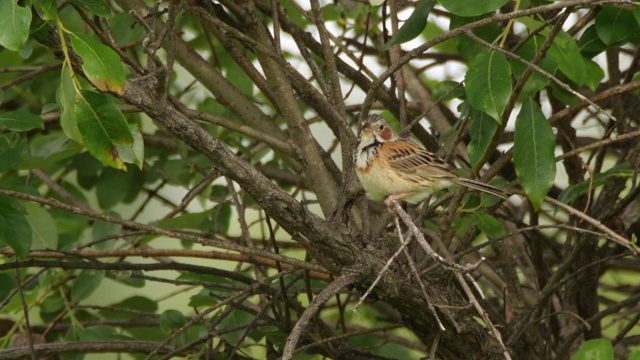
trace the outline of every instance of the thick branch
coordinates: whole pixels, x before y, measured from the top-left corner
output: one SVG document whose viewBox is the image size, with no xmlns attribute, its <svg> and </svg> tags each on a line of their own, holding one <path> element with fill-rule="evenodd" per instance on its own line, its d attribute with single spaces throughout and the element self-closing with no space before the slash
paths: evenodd
<svg viewBox="0 0 640 360">
<path fill-rule="evenodd" d="M 140 353 L 145 354 L 157 348 L 160 344 L 159 342 L 145 341 L 117 341 L 111 340 L 109 341 L 94 341 L 62 342 L 46 344 L 40 344 L 34 345 L 35 355 L 46 356 L 50 356 L 69 353 L 82 353 L 86 354 L 97 353 L 112 353 L 116 352 L 127 353 Z M 5 359 L 21 359 L 30 357 L 30 351 L 28 347 L 21 347 L 17 348 L 0 350 L 0 360 Z M 172 346 L 162 346 L 159 353 L 166 353 L 172 350 Z"/>
</svg>

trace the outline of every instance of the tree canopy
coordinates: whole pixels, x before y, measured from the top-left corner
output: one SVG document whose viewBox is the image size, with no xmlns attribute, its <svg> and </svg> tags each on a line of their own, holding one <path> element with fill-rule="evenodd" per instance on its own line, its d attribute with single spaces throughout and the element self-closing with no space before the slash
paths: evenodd
<svg viewBox="0 0 640 360">
<path fill-rule="evenodd" d="M 637 358 L 640 298 L 637 235 L 640 230 L 640 140 L 640 2 L 625 0 L 417 0 L 318 0 L 180 1 L 106 0 L 1 0 L 0 9 L 0 165 L 0 358 L 55 356 L 73 360 L 92 353 L 129 354 L 136 358 L 347 358 L 538 359 Z M 457 187 L 438 191 L 421 206 L 392 203 L 389 208 L 367 200 L 354 171 L 352 156 L 360 121 L 373 112 L 383 115 L 401 135 L 411 138 L 459 169 L 459 175 L 490 183 L 514 194 L 507 200 Z"/>
</svg>

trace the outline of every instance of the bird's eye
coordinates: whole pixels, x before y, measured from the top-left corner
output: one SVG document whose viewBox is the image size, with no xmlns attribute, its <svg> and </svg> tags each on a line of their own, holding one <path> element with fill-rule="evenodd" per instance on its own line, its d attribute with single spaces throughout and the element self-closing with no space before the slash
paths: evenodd
<svg viewBox="0 0 640 360">
<path fill-rule="evenodd" d="M 382 125 L 379 125 L 379 129 L 380 131 L 384 130 L 385 127 L 384 124 L 380 124 Z"/>
</svg>

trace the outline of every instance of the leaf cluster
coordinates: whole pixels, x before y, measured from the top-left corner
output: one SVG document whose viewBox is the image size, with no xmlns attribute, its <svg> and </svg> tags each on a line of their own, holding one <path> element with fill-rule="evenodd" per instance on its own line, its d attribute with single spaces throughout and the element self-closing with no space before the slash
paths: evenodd
<svg viewBox="0 0 640 360">
<path fill-rule="evenodd" d="M 638 358 L 635 351 L 640 293 L 635 283 L 638 270 L 640 135 L 640 6 L 628 0 L 506 0 L 332 1 L 263 0 L 210 2 L 119 0 L 2 0 L 0 10 L 6 25 L 0 32 L 0 294 L 0 358 L 53 355 L 76 359 L 92 353 L 129 353 L 138 358 L 308 358 L 464 358 L 565 359 L 591 356 Z M 515 194 L 507 201 L 457 188 L 444 189 L 420 207 L 408 207 L 398 233 L 385 207 L 366 201 L 352 165 L 359 120 L 374 112 L 382 114 L 399 130 L 460 169 L 460 175 L 489 182 Z M 473 269 L 466 275 L 451 269 Z"/>
</svg>

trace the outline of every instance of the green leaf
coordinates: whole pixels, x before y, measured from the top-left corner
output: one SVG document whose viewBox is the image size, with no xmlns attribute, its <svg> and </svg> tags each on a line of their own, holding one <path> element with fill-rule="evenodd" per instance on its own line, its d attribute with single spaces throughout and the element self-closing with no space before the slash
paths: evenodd
<svg viewBox="0 0 640 360">
<path fill-rule="evenodd" d="M 69 68 L 65 66 L 62 68 L 61 77 L 60 88 L 58 89 L 56 99 L 61 111 L 60 122 L 62 128 L 66 136 L 75 141 L 83 145 L 83 140 L 75 118 L 74 106 L 76 99 L 76 90 L 73 84 Z"/>
<path fill-rule="evenodd" d="M 576 200 L 581 195 L 586 193 L 592 189 L 610 183 L 611 180 L 616 177 L 628 177 L 633 176 L 634 172 L 631 168 L 628 163 L 624 163 L 615 166 L 612 168 L 602 173 L 595 173 L 592 181 L 588 179 L 578 184 L 572 185 L 563 190 L 558 197 L 558 200 L 563 202 L 569 204 Z"/>
<path fill-rule="evenodd" d="M 633 13 L 630 11 L 618 6 L 603 6 L 601 10 L 597 13 L 595 20 L 595 26 L 599 37 L 603 43 L 609 46 L 616 45 L 623 43 L 638 32 L 639 28 Z"/>
<path fill-rule="evenodd" d="M 215 297 L 211 296 L 207 290 L 203 290 L 199 293 L 191 296 L 190 301 L 188 305 L 190 307 L 208 307 L 215 306 L 219 301 Z"/>
<path fill-rule="evenodd" d="M 76 99 L 74 111 L 79 130 L 82 135 L 85 145 L 92 155 L 105 164 L 112 167 L 126 170 L 126 167 L 119 155 L 116 146 L 124 144 L 128 145 L 132 145 L 134 140 L 124 116 L 107 95 L 87 90 L 82 90 Z"/>
<path fill-rule="evenodd" d="M 37 2 L 34 3 L 38 6 L 44 20 L 53 20 L 56 18 L 57 14 L 57 4 L 56 0 L 41 0 Z"/>
<path fill-rule="evenodd" d="M 109 305 L 109 308 L 115 310 L 101 310 L 100 312 L 105 318 L 116 319 L 129 319 L 140 318 L 140 314 L 124 311 L 120 311 L 117 309 L 132 310 L 139 312 L 156 313 L 158 306 L 156 302 L 140 295 L 135 295 L 115 304 Z"/>
<path fill-rule="evenodd" d="M 185 316 L 180 312 L 176 310 L 170 309 L 162 313 L 159 320 L 162 331 L 167 334 L 171 332 L 171 330 L 179 328 L 186 324 L 187 320 Z"/>
<path fill-rule="evenodd" d="M 110 91 L 123 96 L 126 83 L 121 60 L 117 53 L 109 47 L 104 45 L 88 36 L 80 34 L 71 34 L 71 43 L 73 48 L 83 61 L 82 69 L 89 80 L 101 91 Z"/>
<path fill-rule="evenodd" d="M 552 97 L 560 101 L 566 105 L 572 106 L 582 101 L 578 99 L 578 98 L 564 89 L 559 86 L 554 81 L 548 85 L 551 89 L 550 94 L 551 92 Z"/>
<path fill-rule="evenodd" d="M 85 299 L 89 297 L 100 285 L 105 276 L 105 270 L 83 270 L 73 283 L 71 290 L 71 296 L 74 301 L 80 301 Z"/>
<path fill-rule="evenodd" d="M 0 134 L 0 172 L 3 172 L 14 167 L 22 161 L 27 154 L 27 143 L 24 134 L 13 133 L 5 134 Z"/>
<path fill-rule="evenodd" d="M 498 123 L 502 122 L 501 115 L 511 94 L 511 73 L 509 64 L 503 55 L 497 52 L 485 51 L 475 57 L 469 64 L 469 69 L 466 74 L 465 79 L 465 91 L 471 105 L 475 108 L 485 112 L 495 119 Z"/>
<path fill-rule="evenodd" d="M 229 228 L 232 212 L 231 205 L 227 203 L 223 203 L 215 206 L 212 211 L 214 218 L 213 222 L 214 227 L 214 231 L 221 234 L 228 234 Z"/>
<path fill-rule="evenodd" d="M 2 14 L 3 22 L 2 32 L 0 30 L 0 44 L 9 50 L 18 52 L 22 50 L 28 38 L 32 15 L 30 7 L 26 6 L 23 7 L 19 6 L 17 0 L 5 0 L 0 2 L 0 14 Z"/>
<path fill-rule="evenodd" d="M 455 38 L 456 44 L 456 48 L 462 58 L 468 62 L 474 59 L 478 54 L 483 53 L 487 48 L 464 35 L 460 35 Z M 496 39 L 500 36 L 501 31 L 497 23 L 491 23 L 482 27 L 474 29 L 473 33 L 480 38 L 490 43 L 494 43 Z M 452 15 L 450 23 L 450 31 L 470 23 L 484 19 L 487 16 L 467 17 L 463 17 Z"/>
<path fill-rule="evenodd" d="M 628 360 L 640 360 L 640 350 L 633 350 L 630 355 Z"/>
<path fill-rule="evenodd" d="M 457 0 L 438 0 L 439 3 L 446 9 L 453 14 L 465 17 L 470 17 L 492 12 L 498 9 L 508 2 L 510 0 L 485 0 L 479 1 Z"/>
<path fill-rule="evenodd" d="M 33 138 L 31 138 L 30 149 L 31 157 L 28 162 L 24 166 L 43 168 L 49 167 L 60 161 L 65 160 L 75 155 L 82 149 L 80 145 L 70 140 L 60 132 L 53 132 Z"/>
<path fill-rule="evenodd" d="M 92 239 L 95 241 L 108 237 L 112 236 L 120 232 L 122 225 L 114 223 L 101 220 L 96 220 L 92 229 Z M 100 250 L 112 249 L 114 244 L 114 240 L 113 239 L 101 242 L 96 244 L 95 247 Z M 106 211 L 105 214 L 118 217 L 120 215 L 112 211 Z"/>
<path fill-rule="evenodd" d="M 228 285 L 233 284 L 233 283 L 230 279 L 220 276 L 205 274 L 199 274 L 188 272 L 180 274 L 177 278 L 177 280 L 194 282 L 200 285 L 204 286 L 207 291 L 223 296 L 229 295 L 233 292 Z"/>
<path fill-rule="evenodd" d="M 48 103 L 44 105 L 41 110 L 41 115 L 52 113 L 59 110 L 59 105 L 58 107 L 57 103 Z"/>
<path fill-rule="evenodd" d="M 329 4 L 322 6 L 321 11 L 322 17 L 325 21 L 326 22 L 333 21 L 337 21 L 342 16 L 343 10 L 341 6 L 336 4 Z"/>
<path fill-rule="evenodd" d="M 32 40 L 28 38 L 25 44 L 22 49 L 19 53 L 20 57 L 26 60 L 26 59 L 30 58 L 33 52 L 32 41 Z"/>
<path fill-rule="evenodd" d="M 538 210 L 544 198 L 552 186 L 555 178 L 556 166 L 554 153 L 555 145 L 555 137 L 551 127 L 538 105 L 533 100 L 529 99 L 523 105 L 516 119 L 513 157 L 516 173 L 520 183 L 536 211 Z"/>
<path fill-rule="evenodd" d="M 549 54 L 557 61 L 560 71 L 566 75 L 571 80 L 579 85 L 583 85 L 586 77 L 586 69 L 584 63 L 584 59 L 576 42 L 565 32 L 561 31 L 555 39 L 549 50 Z"/>
<path fill-rule="evenodd" d="M 545 87 L 550 81 L 546 76 L 536 71 L 533 70 L 522 91 L 521 98 L 526 98 L 534 96 L 539 91 Z M 534 36 L 525 43 L 516 53 L 524 59 L 530 62 L 538 54 L 545 38 L 541 36 Z M 542 69 L 553 75 L 557 72 L 558 65 L 555 59 L 550 56 L 545 56 L 538 64 Z M 512 59 L 511 64 L 514 74 L 518 77 L 523 74 L 527 67 L 528 66 L 518 61 Z"/>
<path fill-rule="evenodd" d="M 293 5 L 288 1 L 284 1 L 280 3 L 287 15 L 288 19 L 299 27 L 304 30 L 309 24 L 309 23 L 301 12 L 299 8 Z"/>
<path fill-rule="evenodd" d="M 391 46 L 404 43 L 413 39 L 420 35 L 427 25 L 427 19 L 431 10 L 436 4 L 436 0 L 420 0 L 416 6 L 413 12 L 394 36 L 383 47 L 383 51 L 387 51 Z"/>
<path fill-rule="evenodd" d="M 107 18 L 111 16 L 111 10 L 105 0 L 71 0 L 71 3 L 75 4 L 83 9 L 101 17 Z"/>
<path fill-rule="evenodd" d="M 33 203 L 25 203 L 24 205 L 27 212 L 26 219 L 32 230 L 32 249 L 57 249 L 58 243 L 58 233 L 56 225 L 50 212 L 40 206 Z"/>
<path fill-rule="evenodd" d="M 99 206 L 103 209 L 110 209 L 123 201 L 128 193 L 130 180 L 131 180 L 128 172 L 124 172 L 109 168 L 105 168 L 96 183 L 96 190 Z"/>
<path fill-rule="evenodd" d="M 136 288 L 141 288 L 146 285 L 146 281 L 143 277 L 144 275 L 143 271 L 136 270 L 132 271 L 108 271 L 106 275 L 109 279 L 128 286 Z M 129 263 L 124 261 L 121 263 Z"/>
<path fill-rule="evenodd" d="M 238 310 L 234 310 L 226 317 L 219 323 L 218 329 L 222 329 L 234 327 L 238 328 L 241 325 L 246 325 L 253 321 L 253 316 L 246 312 Z M 232 331 L 221 334 L 222 338 L 231 343 L 235 343 L 238 342 L 242 334 L 242 331 Z"/>
<path fill-rule="evenodd" d="M 601 53 L 607 49 L 607 45 L 602 42 L 597 33 L 595 24 L 590 26 L 584 31 L 579 40 L 578 44 L 582 55 L 588 58 L 592 58 L 597 55 Z"/>
<path fill-rule="evenodd" d="M 475 211 L 474 214 L 474 220 L 477 226 L 487 237 L 491 238 L 495 238 L 501 236 L 505 234 L 505 229 L 503 224 L 497 219 L 491 215 L 481 211 Z"/>
<path fill-rule="evenodd" d="M 117 145 L 116 148 L 119 154 L 121 159 L 126 163 L 131 163 L 137 165 L 140 170 L 142 170 L 144 162 L 144 141 L 141 133 L 139 129 L 137 123 L 129 127 L 134 141 L 132 146 L 124 145 Z"/>
<path fill-rule="evenodd" d="M 575 355 L 571 356 L 571 360 L 614 360 L 614 353 L 612 345 L 607 340 L 603 339 L 593 339 L 587 341 L 583 344 Z"/>
<path fill-rule="evenodd" d="M 13 291 L 17 288 L 15 273 L 12 269 L 11 273 L 6 271 L 0 272 L 0 298 L 5 299 Z"/>
<path fill-rule="evenodd" d="M 584 84 L 588 86 L 592 91 L 596 91 L 601 82 L 605 75 L 603 69 L 594 61 L 588 59 L 584 59 L 584 63 L 586 70 L 585 79 Z"/>
<path fill-rule="evenodd" d="M 435 85 L 432 90 L 432 98 L 437 101 L 442 98 L 445 102 L 451 100 L 455 98 L 462 99 L 465 97 L 464 88 L 459 82 L 449 80 L 445 80 Z"/>
<path fill-rule="evenodd" d="M 470 112 L 471 122 L 469 131 L 471 139 L 467 149 L 472 167 L 475 169 L 484 155 L 494 136 L 498 128 L 498 125 L 495 120 L 485 113 L 471 108 Z"/>
<path fill-rule="evenodd" d="M 189 213 L 161 221 L 156 224 L 159 227 L 169 229 L 194 229 L 211 232 L 215 232 L 214 218 L 216 215 L 215 207 L 214 209 L 196 213 Z"/>
<path fill-rule="evenodd" d="M 61 312 L 65 305 L 65 302 L 61 295 L 59 291 L 55 291 L 50 295 L 45 298 L 40 305 L 40 316 L 47 321 L 55 317 L 60 312 Z"/>
<path fill-rule="evenodd" d="M 0 114 L 0 127 L 4 127 L 12 131 L 25 131 L 33 129 L 44 129 L 44 123 L 42 119 L 38 116 L 34 114 L 24 111 L 13 111 Z"/>
<path fill-rule="evenodd" d="M 108 341 L 127 340 L 131 340 L 131 338 L 118 333 L 118 331 L 114 327 L 103 325 L 99 325 L 97 326 L 92 326 L 84 329 L 79 335 L 81 341 Z"/>
<path fill-rule="evenodd" d="M 0 202 L 0 243 L 8 246 L 12 248 L 20 259 L 26 258 L 31 247 L 32 243 L 32 230 L 25 216 L 20 210 L 6 204 Z"/>
</svg>

